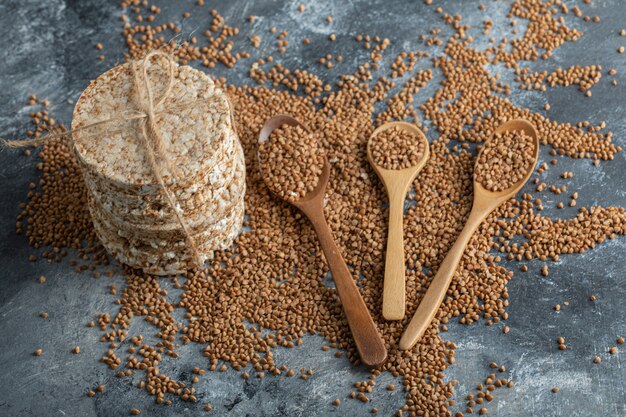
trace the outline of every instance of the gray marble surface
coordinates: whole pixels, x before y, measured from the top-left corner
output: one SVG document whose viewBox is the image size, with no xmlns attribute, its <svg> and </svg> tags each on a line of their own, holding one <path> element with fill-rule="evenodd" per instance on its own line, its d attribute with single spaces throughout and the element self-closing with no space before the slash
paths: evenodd
<svg viewBox="0 0 626 417">
<path fill-rule="evenodd" d="M 113 281 L 122 287 L 122 277 L 98 281 L 76 273 L 66 264 L 28 263 L 31 251 L 24 238 L 14 233 L 14 219 L 30 182 L 36 178 L 35 159 L 4 150 L 0 152 L 0 416 L 125 416 L 134 407 L 144 410 L 142 415 L 173 416 L 201 415 L 203 404 L 212 403 L 215 415 L 248 416 L 367 415 L 372 405 L 380 409 L 379 415 L 389 416 L 405 401 L 402 391 L 387 392 L 384 388 L 392 379 L 388 374 L 380 378 L 369 405 L 347 400 L 337 409 L 329 402 L 350 392 L 352 382 L 366 378 L 368 372 L 320 350 L 322 340 L 312 337 L 301 347 L 276 352 L 288 364 L 313 368 L 316 372 L 308 381 L 270 377 L 246 382 L 235 372 L 211 373 L 199 383 L 200 399 L 197 405 L 176 401 L 169 407 L 157 406 L 147 393 L 132 386 L 131 379 L 119 379 L 98 359 L 107 347 L 98 341 L 100 333 L 84 326 L 97 312 L 115 311 L 114 297 L 105 290 Z M 489 413 L 495 416 L 626 416 L 626 366 L 624 348 L 614 357 L 605 353 L 619 335 L 626 336 L 626 278 L 625 274 L 626 238 L 620 237 L 582 255 L 564 256 L 558 264 L 551 264 L 549 278 L 539 276 L 540 263 L 533 263 L 529 274 L 517 275 L 510 284 L 510 334 L 504 335 L 499 327 L 452 325 L 444 337 L 458 344 L 456 364 L 448 369 L 447 378 L 459 380 L 456 397 L 459 402 L 489 373 L 488 362 L 495 361 L 507 365 L 507 374 L 516 381 L 515 389 L 498 391 Z M 50 99 L 55 117 L 68 124 L 73 104 L 90 80 L 123 59 L 124 48 L 120 30 L 118 1 L 76 0 L 1 0 L 0 5 L 0 134 L 11 137 L 21 136 L 28 126 L 29 108 L 24 105 L 30 93 Z M 207 27 L 209 7 L 216 7 L 231 23 L 240 26 L 242 39 L 253 33 L 265 34 L 270 26 L 289 31 L 292 46 L 281 60 L 291 67 L 307 67 L 326 52 L 341 53 L 347 58 L 342 71 L 364 60 L 365 52 L 349 39 L 361 31 L 391 38 L 392 46 L 386 60 L 417 45 L 417 36 L 441 24 L 432 7 L 425 7 L 422 1 L 307 1 L 307 14 L 301 15 L 294 10 L 300 1 L 207 1 L 208 6 L 183 21 L 184 36 Z M 550 89 L 547 93 L 514 91 L 513 102 L 540 112 L 546 100 L 552 105 L 550 116 L 558 121 L 606 121 L 620 146 L 626 145 L 625 56 L 615 52 L 626 40 L 616 33 L 626 25 L 626 2 L 619 0 L 593 0 L 592 6 L 582 5 L 584 12 L 602 17 L 602 25 L 584 24 L 580 19 L 571 24 L 586 32 L 582 40 L 559 47 L 551 60 L 531 65 L 534 71 L 560 66 L 597 64 L 618 70 L 619 86 L 611 87 L 607 76 L 593 88 L 593 96 L 585 100 L 575 87 Z M 552 176 L 565 169 L 573 171 L 572 187 L 580 192 L 578 206 L 603 205 L 626 206 L 624 151 L 597 169 L 587 161 L 562 158 Z M 160 367 L 173 376 L 188 381 L 190 367 L 204 365 L 199 344 L 182 347 L 180 360 L 164 361 Z M 461 13 L 469 24 L 480 27 L 485 17 L 476 0 L 434 1 L 454 13 Z M 183 10 L 194 10 L 194 1 L 163 1 L 159 1 L 163 15 L 181 22 Z M 503 19 L 511 2 L 483 0 L 489 7 L 489 18 Z M 340 41 L 330 45 L 321 41 L 304 51 L 298 40 L 307 35 L 315 42 L 333 31 Z M 227 76 L 230 82 L 246 83 L 245 64 L 240 72 L 216 68 L 212 74 Z M 87 388 L 104 383 L 108 390 L 92 399 L 85 395 Z M 563 353 L 556 349 L 555 337 L 565 336 L 571 349 Z M 416 97 L 419 103 L 432 94 L 437 85 L 434 81 Z M 331 81 L 336 73 L 314 66 L 312 71 Z M 103 42 L 106 61 L 98 62 L 95 42 Z M 558 212 L 547 210 L 549 215 L 571 217 L 576 209 L 567 208 Z M 260 17 L 252 27 L 242 20 L 251 13 Z M 262 48 L 272 49 L 274 40 L 264 35 Z M 31 354 L 36 347 L 42 347 L 46 353 L 38 359 Z M 550 307 L 570 301 L 557 315 Z M 49 279 L 44 287 L 36 282 L 41 273 Z M 38 319 L 39 311 L 49 311 L 50 319 Z M 74 345 L 81 345 L 81 355 L 69 353 Z M 335 18 L 331 26 L 322 21 L 329 13 Z M 598 366 L 591 362 L 596 354 L 604 359 Z M 560 386 L 560 394 L 550 393 L 553 386 Z M 541 161 L 551 159 L 544 148 Z M 592 293 L 599 298 L 594 304 L 588 299 Z M 545 206 L 555 206 L 548 195 Z"/>
</svg>

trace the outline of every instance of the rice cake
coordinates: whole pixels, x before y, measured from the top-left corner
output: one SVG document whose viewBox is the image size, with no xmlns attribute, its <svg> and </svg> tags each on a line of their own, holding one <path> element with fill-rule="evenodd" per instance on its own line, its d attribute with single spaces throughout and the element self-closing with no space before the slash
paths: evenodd
<svg viewBox="0 0 626 417">
<path fill-rule="evenodd" d="M 98 221 L 94 219 L 94 225 L 96 232 L 106 249 L 119 261 L 135 268 L 142 268 L 145 272 L 160 275 L 168 275 L 181 273 L 193 267 L 187 243 L 183 240 L 178 240 L 174 242 L 166 241 L 156 241 L 152 240 L 148 243 L 132 240 L 113 234 Z M 213 251 L 222 250 L 231 246 L 234 240 L 240 232 L 243 220 L 244 207 L 242 202 L 240 206 L 236 207 L 230 219 L 225 224 L 220 233 L 206 239 L 198 239 L 202 236 L 195 236 L 197 246 L 203 261 L 213 259 Z"/>
<path fill-rule="evenodd" d="M 162 105 L 155 107 L 155 121 L 162 136 L 165 153 L 171 165 L 178 169 L 178 178 L 185 179 L 210 170 L 220 145 L 232 130 L 229 104 L 227 97 L 206 74 L 190 67 L 175 65 L 173 83 L 171 92 Z M 75 150 L 80 163 L 105 179 L 121 185 L 140 188 L 157 184 L 148 162 L 146 149 L 137 120 L 118 120 L 74 133 Z M 115 67 L 101 75 L 87 87 L 78 100 L 73 114 L 72 129 L 78 129 L 87 124 L 131 114 L 140 111 L 133 100 L 134 92 L 130 63 Z M 148 77 L 154 89 L 154 98 L 163 94 L 167 80 L 167 66 L 162 59 L 155 59 L 148 68 Z M 168 185 L 176 185 L 176 179 L 167 175 L 163 177 Z M 188 104 L 189 108 L 183 109 L 181 104 Z"/>
<path fill-rule="evenodd" d="M 239 150 L 230 164 L 225 164 L 223 171 L 230 179 L 219 188 L 214 190 L 210 185 L 199 185 L 191 187 L 178 197 L 177 201 L 185 217 L 189 217 L 188 222 L 192 224 L 196 223 L 195 217 L 206 215 L 207 219 L 217 220 L 222 213 L 220 209 L 227 206 L 229 202 L 239 200 L 243 194 L 245 183 L 245 165 L 242 148 L 238 146 Z M 86 177 L 85 181 L 89 184 L 89 188 L 95 191 L 89 194 L 96 204 L 116 218 L 138 226 L 143 225 L 147 227 L 179 227 L 176 217 L 162 195 L 148 199 L 114 194 L 103 189 L 102 185 L 94 183 L 90 177 Z"/>
<path fill-rule="evenodd" d="M 74 132 L 74 150 L 88 190 L 88 205 L 97 234 L 105 248 L 121 262 L 150 273 L 163 275 L 182 272 L 194 266 L 191 249 L 184 230 L 149 165 L 146 140 L 141 132 L 141 121 L 135 117 L 140 110 L 134 100 L 135 91 L 130 64 L 124 64 L 107 71 L 91 83 L 81 96 L 75 108 L 72 130 L 103 121 L 107 123 Z M 166 60 L 153 57 L 148 65 L 147 74 L 153 90 L 154 122 L 163 140 L 163 155 L 173 172 L 166 167 L 162 172 L 164 184 L 172 195 L 201 260 L 211 259 L 214 251 L 230 246 L 241 228 L 244 214 L 245 174 L 244 154 L 232 122 L 231 110 L 227 97 L 206 74 L 190 67 L 174 65 L 170 94 L 162 100 L 168 80 Z"/>
</svg>

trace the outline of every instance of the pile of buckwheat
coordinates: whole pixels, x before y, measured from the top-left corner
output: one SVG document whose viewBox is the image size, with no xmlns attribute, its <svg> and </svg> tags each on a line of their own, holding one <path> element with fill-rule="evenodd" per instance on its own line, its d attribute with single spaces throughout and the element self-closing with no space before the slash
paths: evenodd
<svg viewBox="0 0 626 417">
<path fill-rule="evenodd" d="M 379 133 L 373 136 L 369 143 L 370 150 L 372 158 L 375 164 L 385 169 L 394 170 L 398 170 L 408 168 L 417 165 L 423 157 L 425 144 L 419 136 L 405 129 L 394 126 Z"/>
<path fill-rule="evenodd" d="M 332 402 L 340 409 L 357 400 L 367 402 L 381 372 L 402 376 L 406 403 L 398 411 L 397 416 L 451 416 L 456 409 L 452 398 L 455 382 L 446 380 L 445 369 L 455 362 L 455 345 L 443 336 L 450 320 L 468 324 L 482 320 L 487 324 L 505 327 L 509 294 L 506 287 L 515 274 L 501 263 L 504 259 L 520 261 L 523 271 L 530 260 L 557 261 L 561 254 L 581 253 L 626 232 L 626 214 L 621 207 L 581 207 L 572 218 L 555 219 L 542 215 L 541 191 L 521 194 L 490 214 L 469 242 L 444 302 L 422 340 L 410 351 L 397 350 L 398 340 L 440 264 L 466 221 L 472 202 L 472 175 L 476 157 L 468 144 L 482 142 L 504 121 L 523 117 L 535 124 L 543 145 L 552 147 L 552 154 L 603 161 L 612 159 L 621 150 L 601 128 L 556 122 L 510 102 L 511 86 L 490 72 L 491 64 L 501 63 L 516 72 L 523 62 L 549 58 L 556 47 L 579 38 L 582 34 L 566 25 L 570 12 L 561 1 L 519 0 L 512 3 L 509 18 L 528 21 L 522 35 L 482 48 L 467 34 L 469 28 L 460 15 L 435 8 L 446 31 L 416 47 L 421 52 L 396 58 L 391 76 L 381 75 L 381 60 L 392 40 L 359 34 L 355 39 L 370 51 L 369 59 L 331 85 L 303 69 L 283 67 L 272 55 L 257 58 L 250 69 L 250 75 L 262 85 L 254 87 L 223 84 L 234 105 L 247 167 L 245 206 L 249 231 L 241 233 L 232 249 L 217 252 L 208 270 L 190 272 L 171 279 L 183 292 L 175 303 L 168 300 L 161 278 L 123 269 L 127 285 L 116 291 L 119 310 L 101 313 L 88 324 L 99 329 L 109 349 L 101 359 L 125 379 L 138 372 L 145 377 L 139 385 L 160 403 L 169 404 L 175 400 L 202 401 L 193 385 L 205 371 L 226 371 L 229 367 L 241 372 L 242 378 L 293 377 L 297 371 L 275 361 L 274 349 L 302 345 L 304 334 L 316 334 L 325 339 L 328 347 L 341 349 L 354 364 L 359 360 L 335 290 L 323 284 L 328 268 L 309 222 L 270 193 L 256 161 L 258 132 L 266 119 L 281 112 L 300 119 L 314 132 L 324 132 L 319 144 L 332 165 L 325 210 L 332 232 L 355 277 L 359 276 L 362 294 L 389 348 L 388 361 L 341 401 Z M 443 77 L 435 93 L 418 107 L 437 135 L 431 145 L 431 158 L 414 183 L 414 193 L 405 217 L 407 319 L 388 323 L 380 316 L 387 212 L 384 191 L 366 159 L 366 143 L 376 125 L 386 121 L 417 117 L 412 98 L 432 79 L 435 72 Z M 43 256 L 58 260 L 67 255 L 78 270 L 89 269 L 97 277 L 107 258 L 95 240 L 86 205 L 85 189 L 69 146 L 53 141 L 39 152 L 40 185 L 32 184 L 17 227 L 28 234 L 31 246 L 44 249 Z M 180 62 L 233 66 L 248 53 L 231 51 L 238 29 L 228 26 L 217 12 L 212 12 L 213 20 L 205 35 L 208 47 L 195 38 L 178 47 Z M 153 47 L 176 48 L 162 39 L 165 33 L 181 31 L 175 24 L 150 24 L 161 10 L 125 0 L 125 34 L 130 56 L 136 57 Z M 177 358 L 179 344 L 196 343 L 202 345 L 207 366 L 193 370 L 191 379 L 181 381 L 164 374 L 158 364 L 168 357 Z M 148 320 L 159 342 L 151 344 L 130 330 L 134 320 Z M 480 414 L 485 414 L 493 393 L 480 395 Z M 397 94 L 391 94 L 400 72 L 409 74 Z M 43 118 L 33 113 L 34 135 L 41 135 Z M 505 376 L 496 378 L 499 386 L 514 386 Z M 415 70 L 414 66 L 427 60 L 432 68 Z M 380 115 L 374 108 L 383 101 L 389 105 Z M 288 34 L 281 34 L 281 49 L 287 49 Z M 174 310 L 184 311 L 184 320 L 175 319 Z M 421 53 L 431 45 L 440 49 Z"/>
<path fill-rule="evenodd" d="M 260 168 L 266 183 L 273 192 L 282 198 L 292 202 L 298 200 L 315 189 L 325 163 L 324 151 L 319 148 L 316 138 L 299 126 L 283 125 L 273 131 L 267 141 L 259 144 L 259 156 Z"/>
<path fill-rule="evenodd" d="M 528 174 L 534 163 L 534 141 L 522 131 L 507 131 L 500 133 L 495 133 L 492 139 L 488 140 L 483 147 L 478 157 L 474 172 L 474 179 L 486 189 L 493 192 L 497 192 L 509 189 L 520 181 Z"/>
</svg>

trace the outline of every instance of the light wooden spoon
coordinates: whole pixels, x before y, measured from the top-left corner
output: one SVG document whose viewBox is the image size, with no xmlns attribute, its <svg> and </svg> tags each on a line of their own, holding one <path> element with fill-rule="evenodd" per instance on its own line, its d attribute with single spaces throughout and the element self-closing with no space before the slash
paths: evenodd
<svg viewBox="0 0 626 417">
<path fill-rule="evenodd" d="M 404 319 L 406 302 L 405 291 L 405 260 L 404 253 L 403 220 L 405 198 L 416 176 L 426 163 L 430 155 L 429 145 L 426 137 L 415 125 L 404 122 L 391 122 L 378 127 L 372 134 L 368 142 L 367 151 L 368 160 L 383 183 L 388 194 L 389 204 L 388 235 L 387 240 L 382 305 L 383 317 L 387 320 L 400 320 Z M 408 168 L 396 170 L 386 169 L 376 164 L 371 153 L 371 145 L 373 137 L 393 127 L 400 128 L 416 136 L 416 139 L 422 141 L 424 146 L 424 152 L 420 161 L 414 166 Z"/>
<path fill-rule="evenodd" d="M 315 189 L 297 201 L 290 203 L 302 211 L 312 224 L 326 258 L 349 326 L 362 362 L 369 366 L 379 366 L 385 362 L 387 355 L 385 344 L 374 323 L 351 274 L 334 240 L 330 229 L 326 221 L 323 210 L 325 191 L 330 175 L 330 165 L 326 158 L 321 176 Z M 299 126 L 308 132 L 307 128 L 290 116 L 280 115 L 269 119 L 262 128 L 259 137 L 259 143 L 266 142 L 273 130 L 284 124 Z"/>
<path fill-rule="evenodd" d="M 473 206 L 465 226 L 454 244 L 444 259 L 439 268 L 411 321 L 402 336 L 399 345 L 400 349 L 404 350 L 411 349 L 421 338 L 432 321 L 446 294 L 448 288 L 467 245 L 473 233 L 484 219 L 495 209 L 516 194 L 528 180 L 532 174 L 538 159 L 539 145 L 538 135 L 533 125 L 524 119 L 516 119 L 505 123 L 497 128 L 495 132 L 516 131 L 522 131 L 534 141 L 534 161 L 532 166 L 524 177 L 508 189 L 498 192 L 490 192 L 474 179 L 473 185 L 474 193 Z"/>
</svg>

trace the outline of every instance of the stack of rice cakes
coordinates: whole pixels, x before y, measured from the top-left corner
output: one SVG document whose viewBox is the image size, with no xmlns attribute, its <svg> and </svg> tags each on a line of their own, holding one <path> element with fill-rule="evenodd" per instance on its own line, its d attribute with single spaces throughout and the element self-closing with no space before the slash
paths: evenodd
<svg viewBox="0 0 626 417">
<path fill-rule="evenodd" d="M 213 251 L 229 247 L 240 230 L 244 216 L 245 166 L 243 151 L 233 126 L 227 97 L 206 74 L 187 66 L 175 66 L 173 87 L 162 105 L 155 108 L 157 125 L 164 142 L 165 155 L 176 171 L 175 175 L 165 175 L 164 180 L 169 190 L 175 197 L 203 261 L 213 258 Z M 96 231 L 105 248 L 121 262 L 149 273 L 163 275 L 180 273 L 194 267 L 192 253 L 181 226 L 151 171 L 138 120 L 118 120 L 74 133 L 75 150 L 88 190 L 89 207 Z M 91 83 L 81 96 L 74 110 L 72 129 L 86 125 L 138 111 L 134 98 L 135 90 L 129 63 L 112 68 Z M 164 60 L 154 58 L 147 70 L 156 103 L 166 90 L 168 67 Z"/>
</svg>

